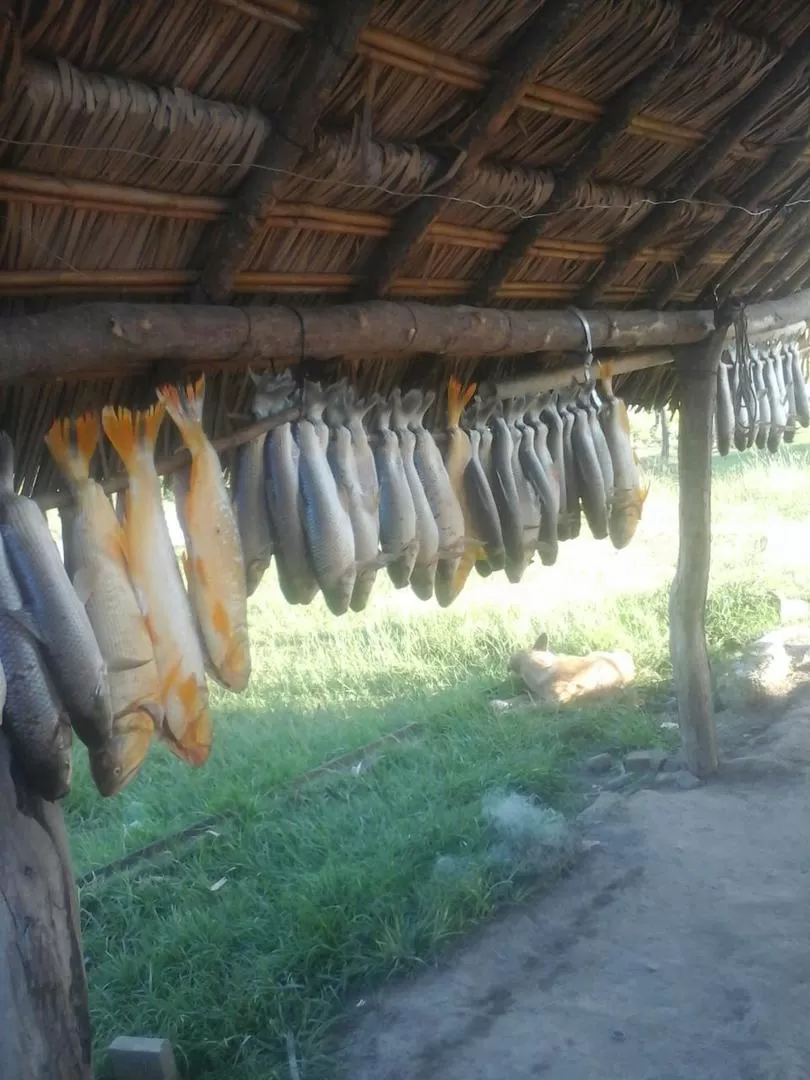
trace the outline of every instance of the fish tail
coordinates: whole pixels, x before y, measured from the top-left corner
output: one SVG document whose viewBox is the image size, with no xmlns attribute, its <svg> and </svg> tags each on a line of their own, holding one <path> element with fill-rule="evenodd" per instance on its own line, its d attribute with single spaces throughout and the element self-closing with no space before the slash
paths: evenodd
<svg viewBox="0 0 810 1080">
<path fill-rule="evenodd" d="M 97 416 L 90 411 L 75 419 L 64 418 L 56 420 L 45 437 L 46 444 L 59 469 L 70 479 L 78 482 L 89 477 L 90 465 L 98 443 L 99 433 L 99 424 Z"/>
<path fill-rule="evenodd" d="M 448 428 L 458 427 L 464 408 L 468 405 L 478 386 L 473 382 L 465 388 L 456 376 L 451 376 L 448 381 Z"/>
<path fill-rule="evenodd" d="M 141 452 L 153 453 L 159 431 L 165 411 L 164 403 L 160 402 L 141 412 L 134 412 L 127 408 L 106 406 L 102 413 L 102 424 L 104 432 L 127 470 Z"/>
<path fill-rule="evenodd" d="M 305 380 L 304 384 L 303 399 L 303 412 L 306 419 L 317 421 L 322 419 L 327 402 L 327 396 L 319 382 Z"/>
<path fill-rule="evenodd" d="M 7 493 L 13 493 L 14 489 L 14 447 L 10 436 L 3 430 L 0 434 L 0 492 Z"/>
<path fill-rule="evenodd" d="M 184 386 L 164 385 L 158 389 L 158 399 L 162 402 L 181 434 L 185 443 L 189 448 L 201 440 L 203 433 L 202 423 L 205 386 L 205 376 L 201 375 L 195 383 Z"/>
</svg>

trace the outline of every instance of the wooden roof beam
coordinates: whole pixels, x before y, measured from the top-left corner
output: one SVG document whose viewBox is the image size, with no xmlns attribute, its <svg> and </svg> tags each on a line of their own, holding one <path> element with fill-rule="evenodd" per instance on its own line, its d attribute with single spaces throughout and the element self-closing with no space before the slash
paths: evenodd
<svg viewBox="0 0 810 1080">
<path fill-rule="evenodd" d="M 661 83 L 692 38 L 696 28 L 694 21 L 684 18 L 664 55 L 655 57 L 648 66 L 617 92 L 606 106 L 600 119 L 596 122 L 583 146 L 570 160 L 556 178 L 553 191 L 541 214 L 523 221 L 510 235 L 502 250 L 493 257 L 484 274 L 471 290 L 471 301 L 480 304 L 490 303 L 511 272 L 531 254 L 534 246 L 546 230 L 550 215 L 564 208 L 574 197 L 578 187 L 596 172 L 616 140 L 626 129 L 630 121 Z"/>
<path fill-rule="evenodd" d="M 708 256 L 726 242 L 733 234 L 741 222 L 749 216 L 748 206 L 755 208 L 771 188 L 789 175 L 810 145 L 806 138 L 778 149 L 767 164 L 752 175 L 740 190 L 736 198 L 742 206 L 732 206 L 727 209 L 723 217 L 702 236 L 692 244 L 688 251 L 671 266 L 659 273 L 664 280 L 658 289 L 652 289 L 652 306 L 663 306 L 671 300 L 677 292 L 682 291 Z"/>
<path fill-rule="evenodd" d="M 286 100 L 275 116 L 272 128 L 259 153 L 252 169 L 236 196 L 229 218 L 217 227 L 210 248 L 211 254 L 198 286 L 196 298 L 200 303 L 207 299 L 219 303 L 225 303 L 232 293 L 234 276 L 244 265 L 261 228 L 261 220 L 276 197 L 277 190 L 289 171 L 294 170 L 305 153 L 319 119 L 340 79 L 354 58 L 360 33 L 367 21 L 373 6 L 373 0 L 334 0 L 324 7 L 325 17 L 317 23 L 308 53 L 290 87 Z"/>
<path fill-rule="evenodd" d="M 810 238 L 805 234 L 799 242 L 787 253 L 785 257 L 774 264 L 757 283 L 753 292 L 757 299 L 766 297 L 769 292 L 787 290 L 803 279 L 807 271 L 810 258 Z M 792 233 L 806 227 L 810 221 L 810 207 L 802 207 L 790 223 Z"/>
<path fill-rule="evenodd" d="M 782 61 L 774 66 L 760 83 L 733 106 L 714 138 L 697 152 L 692 163 L 687 163 L 684 184 L 673 194 L 675 200 L 691 199 L 706 185 L 719 165 L 736 143 L 745 136 L 761 115 L 787 88 L 796 76 L 810 61 L 810 29 L 806 29 L 786 53 Z M 641 248 L 650 246 L 674 220 L 679 211 L 679 202 L 670 202 L 656 207 L 622 239 L 580 296 L 580 306 L 593 304 Z"/>
<path fill-rule="evenodd" d="M 532 82 L 540 65 L 581 14 L 585 0 L 546 0 L 526 28 L 519 30 L 517 42 L 508 49 L 481 103 L 470 119 L 458 142 L 458 154 L 438 197 L 428 193 L 418 199 L 400 215 L 390 239 L 372 255 L 365 272 L 363 292 L 380 297 L 387 295 L 398 270 L 425 236 L 429 227 L 442 210 L 445 198 L 458 192 L 462 183 L 478 166 L 490 147 L 492 139 L 502 130 Z"/>
</svg>

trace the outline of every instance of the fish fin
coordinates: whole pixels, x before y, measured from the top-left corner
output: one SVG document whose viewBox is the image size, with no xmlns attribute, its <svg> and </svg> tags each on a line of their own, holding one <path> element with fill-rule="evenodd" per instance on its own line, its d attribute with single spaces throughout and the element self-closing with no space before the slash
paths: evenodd
<svg viewBox="0 0 810 1080">
<path fill-rule="evenodd" d="M 156 441 L 165 412 L 165 406 L 161 401 L 145 410 L 134 412 L 127 408 L 104 407 L 102 414 L 102 427 L 128 472 L 139 452 L 147 451 L 153 454 Z"/>
<path fill-rule="evenodd" d="M 231 621 L 227 612 L 222 603 L 218 601 L 214 606 L 211 615 L 212 625 L 215 632 L 225 637 L 230 636 L 231 626 Z"/>
<path fill-rule="evenodd" d="M 14 490 L 14 447 L 10 436 L 4 431 L 0 431 L 0 492 L 11 494 Z"/>
<path fill-rule="evenodd" d="M 117 674 L 137 670 L 151 663 L 153 658 L 145 660 L 128 658 L 124 657 L 107 664 L 107 669 L 109 673 Z"/>
<path fill-rule="evenodd" d="M 0 608 L 0 617 L 5 617 L 11 619 L 16 625 L 37 642 L 41 645 L 45 643 L 41 633 L 31 613 L 27 610 L 23 608 L 12 609 L 10 608 Z"/>
<path fill-rule="evenodd" d="M 453 428 L 458 426 L 464 409 L 470 402 L 477 388 L 477 384 L 471 383 L 465 388 L 456 376 L 451 376 L 448 382 L 448 427 Z"/>
<path fill-rule="evenodd" d="M 99 435 L 99 424 L 97 416 L 90 411 L 74 420 L 68 418 L 56 420 L 45 437 L 46 444 L 59 469 L 70 479 L 77 481 L 85 479 L 89 476 L 91 462 L 97 446 Z"/>
<path fill-rule="evenodd" d="M 90 570 L 86 567 L 80 567 L 74 576 L 73 583 L 73 587 L 82 605 L 85 607 L 93 592 L 93 576 Z"/>
<path fill-rule="evenodd" d="M 168 413 L 180 432 L 187 446 L 198 445 L 203 436 L 202 421 L 205 387 L 205 376 L 201 375 L 195 383 L 183 386 L 165 385 L 158 389 L 158 398 L 165 406 Z"/>
</svg>

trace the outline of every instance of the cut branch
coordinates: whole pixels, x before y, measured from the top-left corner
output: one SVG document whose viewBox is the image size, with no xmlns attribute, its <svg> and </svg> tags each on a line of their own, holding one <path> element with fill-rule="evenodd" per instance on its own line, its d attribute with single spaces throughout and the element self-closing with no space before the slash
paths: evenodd
<svg viewBox="0 0 810 1080">
<path fill-rule="evenodd" d="M 678 462 L 679 476 L 679 549 L 677 567 L 670 595 L 670 646 L 683 749 L 689 769 L 700 778 L 717 772 L 718 763 L 711 674 L 705 631 L 705 614 L 710 564 L 711 538 L 711 478 L 712 428 L 716 394 L 716 374 L 730 319 L 719 323 L 707 341 L 676 350 L 676 364 L 680 393 Z"/>
<path fill-rule="evenodd" d="M 261 149 L 252 170 L 238 194 L 229 218 L 218 230 L 212 248 L 212 255 L 200 282 L 197 299 L 202 302 L 206 297 L 218 303 L 225 302 L 231 294 L 235 275 L 245 263 L 261 228 L 261 220 L 289 171 L 294 170 L 305 153 L 323 110 L 355 54 L 359 35 L 371 11 L 373 0 L 336 0 L 326 6 L 323 22 L 318 22 L 314 40 L 298 74 L 292 83 L 286 101 L 278 111 L 273 128 Z"/>
<path fill-rule="evenodd" d="M 299 356 L 327 360 L 342 356 L 362 358 L 429 353 L 459 357 L 512 356 L 535 352 L 575 350 L 583 346 L 583 328 L 575 313 L 565 310 L 504 310 L 458 306 L 436 306 L 416 302 L 377 301 L 366 303 L 292 309 L 286 306 L 239 308 L 202 305 L 95 303 L 67 307 L 40 314 L 0 319 L 0 381 L 43 378 L 86 378 L 112 374 L 117 377 L 145 370 L 156 361 L 174 362 L 191 370 L 236 367 Z M 587 311 L 594 347 L 622 350 L 662 347 L 701 341 L 713 331 L 713 312 L 689 310 L 674 312 L 609 310 Z M 810 316 L 810 290 L 786 298 L 752 305 L 747 310 L 749 334 L 777 333 Z"/>
<path fill-rule="evenodd" d="M 733 206 L 726 210 L 724 217 L 694 243 L 685 254 L 671 268 L 664 272 L 668 278 L 658 290 L 653 291 L 652 307 L 662 307 L 673 298 L 676 292 L 681 291 L 693 276 L 695 271 L 718 246 L 726 242 L 748 216 L 748 207 L 755 208 L 771 189 L 790 174 L 809 147 L 807 141 L 803 140 L 777 151 L 766 165 L 753 174 L 742 187 L 736 197 L 741 206 Z"/>
<path fill-rule="evenodd" d="M 612 283 L 639 250 L 652 244 L 673 222 L 679 212 L 679 201 L 692 198 L 701 190 L 730 151 L 752 128 L 766 109 L 786 90 L 797 75 L 808 63 L 810 56 L 810 29 L 806 29 L 785 54 L 784 58 L 772 68 L 762 81 L 734 106 L 710 142 L 700 149 L 684 171 L 684 180 L 670 203 L 653 208 L 649 215 L 625 236 L 581 294 L 580 306 L 591 306 Z"/>
<path fill-rule="evenodd" d="M 441 189 L 441 194 L 447 198 L 458 193 L 464 181 L 478 166 L 490 147 L 493 138 L 501 131 L 533 80 L 540 65 L 582 12 L 583 0 L 547 0 L 527 27 L 518 31 L 518 42 L 504 58 L 483 99 L 457 143 L 458 154 L 452 177 Z M 387 296 L 396 273 L 406 262 L 443 208 L 443 200 L 431 194 L 418 199 L 400 217 L 389 240 L 371 257 L 365 275 L 364 294 L 380 297 Z"/>
<path fill-rule="evenodd" d="M 553 192 L 544 209 L 544 215 L 525 220 L 512 232 L 503 248 L 493 259 L 480 281 L 471 289 L 471 300 L 476 303 L 491 303 L 508 276 L 529 255 L 548 226 L 550 216 L 570 203 L 580 185 L 596 172 L 618 137 L 625 131 L 632 117 L 650 97 L 661 83 L 692 38 L 697 28 L 684 20 L 665 55 L 655 58 L 652 63 L 616 93 L 591 131 L 585 143 L 556 177 Z"/>
</svg>

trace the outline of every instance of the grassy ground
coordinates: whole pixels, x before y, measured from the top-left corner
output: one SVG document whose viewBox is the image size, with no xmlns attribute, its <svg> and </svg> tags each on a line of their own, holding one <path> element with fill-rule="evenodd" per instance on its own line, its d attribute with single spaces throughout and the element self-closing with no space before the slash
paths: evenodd
<svg viewBox="0 0 810 1080">
<path fill-rule="evenodd" d="M 365 616 L 330 617 L 319 600 L 303 611 L 284 605 L 270 576 L 250 604 L 255 678 L 243 697 L 216 695 L 217 739 L 210 764 L 194 773 L 158 749 L 139 778 L 118 800 L 99 799 L 81 762 L 67 809 L 78 874 L 217 811 L 229 814 L 192 846 L 178 847 L 152 866 L 92 881 L 81 892 L 94 1024 L 99 1048 L 119 1033 L 159 1034 L 171 1038 L 194 1080 L 288 1078 L 286 1035 L 293 1034 L 310 1080 L 324 1063 L 325 1039 L 353 991 L 429 962 L 445 944 L 537 880 L 537 864 L 497 847 L 486 805 L 493 792 L 518 792 L 544 807 L 570 812 L 578 799 L 570 781 L 571 765 L 585 753 L 665 741 L 660 712 L 668 675 L 666 598 L 675 560 L 677 509 L 673 474 L 651 462 L 652 489 L 638 537 L 624 553 L 586 538 L 564 546 L 556 568 L 532 568 L 518 588 L 502 578 L 473 579 L 457 605 L 445 613 L 381 583 Z M 717 659 L 774 623 L 771 589 L 801 596 L 810 526 L 807 515 L 808 449 L 804 444 L 771 458 L 749 453 L 716 462 L 715 544 L 708 632 Z M 636 657 L 640 690 L 620 695 L 609 708 L 494 715 L 488 702 L 503 691 L 509 652 L 529 644 L 543 628 L 560 651 L 625 646 Z M 318 781 L 294 796 L 286 785 L 297 773 L 414 720 L 425 725 L 419 737 L 386 751 L 371 769 Z M 546 878 L 563 868 L 564 851 L 543 861 Z M 638 434 L 642 442 L 650 423 L 643 417 Z"/>
</svg>

